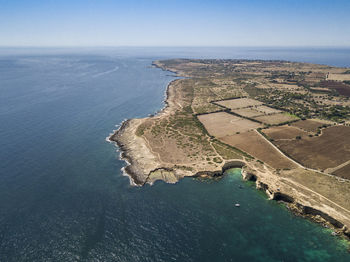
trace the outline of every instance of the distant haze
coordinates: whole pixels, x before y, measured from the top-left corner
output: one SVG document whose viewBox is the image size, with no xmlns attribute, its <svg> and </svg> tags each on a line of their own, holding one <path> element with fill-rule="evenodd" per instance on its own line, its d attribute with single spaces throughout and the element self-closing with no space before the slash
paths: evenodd
<svg viewBox="0 0 350 262">
<path fill-rule="evenodd" d="M 210 1 L 204 0 L 134 0 L 124 1 L 102 0 L 63 0 L 59 1 L 47 0 L 0 0 L 0 46 L 290 46 L 350 46 L 350 1 L 344 0 L 282 0 L 247 0 L 243 1 L 227 0 Z"/>
</svg>

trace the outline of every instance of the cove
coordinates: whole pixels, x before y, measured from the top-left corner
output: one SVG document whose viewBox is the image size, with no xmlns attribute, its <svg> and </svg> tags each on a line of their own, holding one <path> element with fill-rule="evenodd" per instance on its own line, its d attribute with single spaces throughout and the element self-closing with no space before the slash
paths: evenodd
<svg viewBox="0 0 350 262">
<path fill-rule="evenodd" d="M 180 261 L 186 260 L 193 261 L 335 261 L 348 261 L 350 256 L 346 249 L 347 243 L 330 235 L 331 231 L 325 229 L 318 225 L 303 218 L 295 216 L 286 209 L 283 204 L 268 200 L 264 193 L 255 189 L 255 183 L 243 181 L 240 168 L 227 170 L 221 179 L 201 179 L 185 178 L 175 185 L 171 185 L 156 181 L 155 185 L 135 190 L 139 194 L 152 199 L 151 203 L 156 204 L 157 211 L 160 216 L 154 221 L 146 221 L 145 229 L 153 229 L 152 224 L 163 225 L 166 237 L 161 241 L 165 244 L 169 241 L 174 244 L 168 245 L 167 250 Z M 241 207 L 235 207 L 235 203 L 239 203 Z M 155 231 L 150 230 L 150 234 L 155 233 Z M 152 213 L 152 209 L 147 211 Z M 161 261 L 166 261 L 169 257 Z"/>
</svg>

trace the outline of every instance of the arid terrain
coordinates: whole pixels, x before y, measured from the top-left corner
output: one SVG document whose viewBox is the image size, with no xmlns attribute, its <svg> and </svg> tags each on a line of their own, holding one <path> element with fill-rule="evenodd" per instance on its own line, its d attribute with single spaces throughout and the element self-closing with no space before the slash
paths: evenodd
<svg viewBox="0 0 350 262">
<path fill-rule="evenodd" d="M 142 119 L 132 119 L 124 122 L 122 126 L 110 139 L 117 142 L 122 151 L 122 155 L 130 164 L 124 169 L 131 177 L 133 183 L 140 185 L 160 180 L 173 183 L 185 176 L 221 176 L 224 170 L 231 167 L 242 167 L 244 178 L 256 181 L 257 187 L 264 190 L 273 199 L 288 202 L 290 208 L 296 212 L 326 225 L 332 226 L 339 233 L 350 236 L 350 180 L 350 130 L 349 123 L 350 115 L 349 98 L 350 90 L 348 69 L 312 64 L 280 61 L 216 60 L 176 59 L 153 62 L 156 67 L 174 72 L 183 77 L 170 83 L 167 89 L 166 107 L 155 116 Z"/>
</svg>

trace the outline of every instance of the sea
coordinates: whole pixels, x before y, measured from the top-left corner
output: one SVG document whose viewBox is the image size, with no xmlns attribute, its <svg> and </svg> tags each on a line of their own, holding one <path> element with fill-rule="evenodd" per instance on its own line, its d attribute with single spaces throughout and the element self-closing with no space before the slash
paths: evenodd
<svg viewBox="0 0 350 262">
<path fill-rule="evenodd" d="M 0 48 L 0 261 L 128 261 L 132 262 L 177 261 L 185 262 L 258 261 L 350 261 L 347 241 L 332 235 L 332 231 L 308 220 L 294 215 L 282 204 L 268 200 L 265 194 L 255 189 L 254 183 L 242 181 L 240 168 L 230 170 L 219 180 L 183 179 L 174 185 L 159 181 L 151 186 L 136 187 L 131 185 L 128 177 L 120 170 L 127 164 L 119 158 L 120 153 L 116 145 L 105 140 L 125 119 L 145 117 L 158 111 L 164 106 L 165 91 L 169 82 L 177 78 L 174 74 L 151 66 L 155 59 L 181 58 L 236 58 L 298 61 L 350 67 L 350 49 L 342 48 L 162 48 Z"/>
</svg>

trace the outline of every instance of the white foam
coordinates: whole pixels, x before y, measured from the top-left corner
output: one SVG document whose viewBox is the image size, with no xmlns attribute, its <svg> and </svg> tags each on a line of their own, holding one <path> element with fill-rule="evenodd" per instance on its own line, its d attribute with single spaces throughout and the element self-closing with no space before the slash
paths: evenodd
<svg viewBox="0 0 350 262">
<path fill-rule="evenodd" d="M 103 75 L 109 74 L 118 70 L 119 68 L 119 66 L 116 66 L 116 67 L 111 70 L 110 70 L 96 74 L 92 76 L 94 78 L 99 77 Z"/>
<path fill-rule="evenodd" d="M 129 182 L 131 186 L 139 186 L 139 185 L 135 183 L 132 177 L 126 172 L 125 168 L 131 164 L 127 159 L 122 157 L 122 152 L 120 149 L 120 148 L 115 141 L 110 140 L 110 137 L 116 133 L 123 125 L 123 123 L 127 121 L 129 119 L 124 119 L 121 123 L 121 124 L 116 125 L 117 129 L 113 131 L 110 135 L 106 137 L 106 141 L 115 145 L 116 147 L 116 152 L 119 152 L 119 160 L 123 161 L 127 164 L 125 166 L 121 168 L 122 174 L 122 176 L 125 176 L 129 178 Z"/>
<path fill-rule="evenodd" d="M 123 123 L 127 121 L 129 119 L 125 119 L 120 123 L 122 124 L 118 124 L 114 126 L 118 129 L 114 129 L 112 133 L 110 133 L 105 139 L 107 142 L 111 143 L 115 143 L 117 147 L 118 147 L 115 141 L 110 140 L 111 136 L 112 136 L 122 127 Z"/>
</svg>

